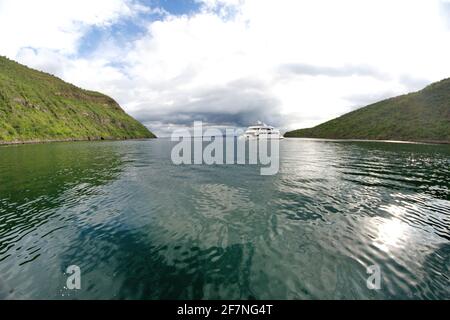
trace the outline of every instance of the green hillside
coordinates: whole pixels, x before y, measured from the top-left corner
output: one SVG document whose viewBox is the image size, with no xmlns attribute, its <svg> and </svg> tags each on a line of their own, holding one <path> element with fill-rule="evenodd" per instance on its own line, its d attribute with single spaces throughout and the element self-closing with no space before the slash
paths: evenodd
<svg viewBox="0 0 450 320">
<path fill-rule="evenodd" d="M 44 141 L 119 139 L 146 138 L 151 138 L 155 137 L 146 127 L 125 113 L 113 99 L 100 93 L 84 90 L 63 81 L 51 75 L 34 70 L 3 57 L 0 57 L 0 143 Z"/>
<path fill-rule="evenodd" d="M 446 79 L 428 86 L 420 91 L 389 99 L 364 107 L 312 128 L 297 130 L 285 133 L 285 137 L 297 137 L 339 139 L 362 139 L 385 140 L 417 141 L 432 142 L 450 142 L 450 79 Z"/>
</svg>

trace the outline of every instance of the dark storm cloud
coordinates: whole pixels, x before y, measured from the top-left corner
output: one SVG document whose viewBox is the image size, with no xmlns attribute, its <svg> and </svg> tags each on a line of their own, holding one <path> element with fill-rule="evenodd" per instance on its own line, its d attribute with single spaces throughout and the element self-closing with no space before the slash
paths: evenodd
<svg viewBox="0 0 450 320">
<path fill-rule="evenodd" d="M 220 87 L 201 89 L 183 94 L 177 93 L 175 96 L 172 92 L 170 96 L 174 102 L 171 106 L 150 107 L 143 102 L 138 111 L 133 112 L 133 116 L 144 123 L 153 122 L 158 122 L 171 124 L 179 126 L 191 126 L 194 121 L 202 121 L 209 124 L 225 125 L 237 127 L 245 127 L 259 120 L 275 125 L 282 124 L 281 117 L 278 111 L 280 103 L 277 99 L 270 94 L 267 85 L 259 81 L 251 79 L 241 79 Z"/>
<path fill-rule="evenodd" d="M 384 80 L 390 77 L 386 74 L 366 65 L 349 65 L 340 67 L 320 66 L 308 64 L 302 64 L 296 63 L 294 64 L 284 64 L 279 67 L 279 72 L 280 76 L 298 75 L 315 76 L 343 77 L 354 76 L 368 76 Z"/>
<path fill-rule="evenodd" d="M 303 64 L 286 64 L 277 68 L 278 73 L 271 81 L 267 82 L 252 78 L 244 78 L 221 85 L 205 87 L 188 90 L 184 88 L 184 84 L 195 78 L 189 70 L 178 77 L 152 86 L 152 90 L 159 93 L 154 100 L 142 100 L 131 114 L 136 118 L 147 125 L 158 134 L 165 134 L 174 128 L 191 127 L 195 121 L 200 121 L 210 126 L 243 128 L 259 120 L 281 128 L 293 121 L 292 116 L 288 117 L 280 114 L 281 104 L 278 98 L 271 93 L 271 89 L 276 81 L 283 81 L 293 76 L 302 75 L 317 76 L 324 75 L 333 77 L 368 76 L 381 81 L 393 81 L 389 76 L 368 66 L 362 65 L 356 65 L 341 67 L 326 67 Z M 358 94 L 344 97 L 348 102 L 350 111 L 405 92 L 386 91 L 375 94 Z M 424 81 L 404 74 L 399 80 L 408 91 L 414 91 L 424 85 Z M 309 115 L 308 120 L 316 120 Z"/>
</svg>

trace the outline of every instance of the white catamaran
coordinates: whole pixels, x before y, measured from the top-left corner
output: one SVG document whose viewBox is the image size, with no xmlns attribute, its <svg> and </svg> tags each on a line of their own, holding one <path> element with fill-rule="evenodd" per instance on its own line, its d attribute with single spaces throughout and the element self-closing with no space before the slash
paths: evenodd
<svg viewBox="0 0 450 320">
<path fill-rule="evenodd" d="M 254 126 L 250 126 L 241 137 L 247 139 L 283 139 L 283 136 L 281 135 L 279 130 L 260 121 L 258 121 L 258 124 Z"/>
</svg>

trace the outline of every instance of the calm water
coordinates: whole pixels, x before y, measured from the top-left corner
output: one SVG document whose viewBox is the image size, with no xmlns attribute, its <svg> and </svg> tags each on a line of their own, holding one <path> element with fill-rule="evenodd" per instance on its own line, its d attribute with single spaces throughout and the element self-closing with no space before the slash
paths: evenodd
<svg viewBox="0 0 450 320">
<path fill-rule="evenodd" d="M 389 298 L 412 299 L 450 299 L 450 146 L 287 140 L 281 142 L 280 174 L 273 176 L 259 176 L 259 167 L 246 165 L 212 166 L 174 166 L 170 159 L 171 141 L 160 139 L 152 141 L 71 143 L 0 147 L 0 284 L 14 289 L 14 298 L 65 299 L 79 298 L 156 299 L 336 299 Z M 65 270 L 70 265 L 79 265 L 82 273 L 82 289 L 78 291 L 67 290 Z M 366 267 L 379 264 L 382 274 L 380 291 L 368 290 Z"/>
</svg>

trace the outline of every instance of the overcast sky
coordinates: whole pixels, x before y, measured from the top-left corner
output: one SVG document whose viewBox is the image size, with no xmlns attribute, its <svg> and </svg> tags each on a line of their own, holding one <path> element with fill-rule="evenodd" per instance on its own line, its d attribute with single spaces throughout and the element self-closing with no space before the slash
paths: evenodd
<svg viewBox="0 0 450 320">
<path fill-rule="evenodd" d="M 384 98 L 420 89 L 431 82 L 450 77 L 450 0 L 378 0 L 374 1 L 318 0 L 177 0 L 0 0 L 0 54 L 30 66 L 56 75 L 83 88 L 101 91 L 115 98 L 126 111 L 161 136 L 175 128 L 192 125 L 193 120 L 202 120 L 211 125 L 244 127 L 261 120 L 285 130 L 313 126 L 359 107 Z"/>
</svg>

